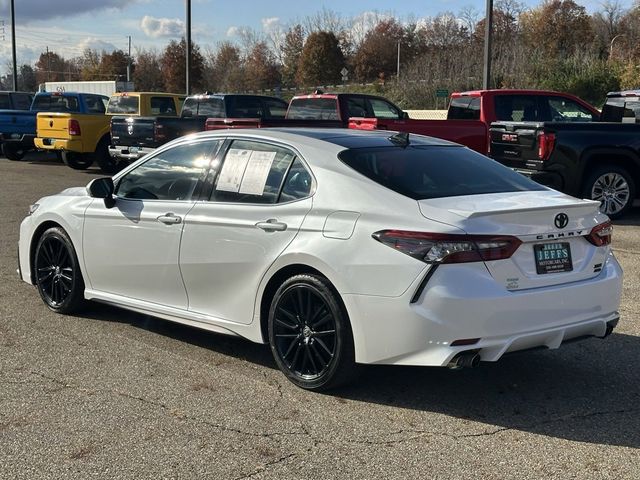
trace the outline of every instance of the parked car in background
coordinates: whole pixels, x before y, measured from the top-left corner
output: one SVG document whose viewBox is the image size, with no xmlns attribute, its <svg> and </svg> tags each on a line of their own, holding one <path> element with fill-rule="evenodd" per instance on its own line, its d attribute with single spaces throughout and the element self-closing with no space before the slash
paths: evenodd
<svg viewBox="0 0 640 480">
<path fill-rule="evenodd" d="M 111 95 L 106 109 L 106 113 L 112 115 L 141 116 L 177 116 L 179 115 L 186 96 L 179 94 L 156 92 L 122 92 Z"/>
<path fill-rule="evenodd" d="M 453 141 L 467 146 L 480 153 L 488 154 L 490 142 L 489 128 L 494 121 L 521 121 L 525 122 L 558 121 L 595 121 L 599 119 L 599 112 L 592 106 L 575 96 L 558 92 L 539 90 L 522 90 L 500 89 L 498 90 L 482 90 L 452 93 L 446 120 L 418 120 L 403 118 L 400 112 L 376 112 L 373 105 L 363 107 L 367 115 L 360 115 L 367 118 L 352 118 L 349 124 L 350 128 L 374 130 L 379 129 L 415 133 Z"/>
<path fill-rule="evenodd" d="M 601 121 L 582 123 L 572 106 L 561 102 L 555 103 L 551 115 L 554 122 L 495 122 L 491 128 L 491 156 L 503 164 L 513 168 L 539 182 L 572 195 L 596 200 L 601 203 L 601 210 L 612 218 L 618 218 L 631 208 L 638 195 L 637 187 L 640 183 L 640 91 L 610 92 L 602 110 Z"/>
<path fill-rule="evenodd" d="M 0 110 L 29 110 L 33 99 L 34 94 L 27 92 L 0 91 Z"/>
<path fill-rule="evenodd" d="M 205 94 L 187 97 L 179 117 L 155 116 L 126 117 L 116 116 L 111 119 L 111 144 L 109 151 L 116 169 L 128 164 L 175 138 L 204 130 L 207 117 L 228 118 L 256 118 L 273 119 L 284 118 L 288 104 L 279 98 L 257 95 L 233 94 Z"/>
<path fill-rule="evenodd" d="M 462 367 L 499 359 L 506 353 L 538 347 L 558 348 L 563 342 L 588 336 L 605 337 L 613 331 L 618 319 L 623 273 L 610 248 L 612 225 L 595 202 L 577 199 L 544 187 L 470 149 L 444 141 L 415 135 L 340 129 L 258 129 L 209 132 L 184 137 L 164 146 L 118 174 L 38 200 L 20 227 L 19 254 L 20 276 L 36 286 L 44 303 L 55 312 L 70 313 L 79 309 L 87 298 L 181 323 L 270 345 L 276 363 L 287 378 L 302 388 L 322 391 L 354 378 L 357 363 Z"/>
<path fill-rule="evenodd" d="M 60 152 L 65 163 L 73 169 L 87 169 L 95 160 L 99 163 L 104 161 L 104 157 L 108 156 L 109 134 L 109 117 L 105 114 L 108 97 L 103 95 L 91 94 L 78 94 L 78 98 L 68 98 L 69 109 L 58 112 L 45 111 L 37 113 L 37 135 L 34 142 L 36 148 L 47 151 Z"/>
<path fill-rule="evenodd" d="M 90 105 L 96 104 L 98 96 L 91 94 L 86 94 L 74 92 L 42 92 L 35 95 L 28 110 L 0 110 L 0 134 L 2 141 L 3 154 L 10 160 L 20 160 L 30 150 L 34 148 L 34 140 L 36 136 L 36 116 L 38 112 L 72 112 L 83 113 L 88 111 Z M 21 102 L 26 101 L 23 96 Z M 25 106 L 22 102 L 21 107 Z"/>
</svg>

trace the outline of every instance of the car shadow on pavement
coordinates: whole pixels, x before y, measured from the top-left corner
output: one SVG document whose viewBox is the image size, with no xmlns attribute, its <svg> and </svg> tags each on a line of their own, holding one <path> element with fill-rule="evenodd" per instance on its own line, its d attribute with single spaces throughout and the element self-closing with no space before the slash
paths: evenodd
<svg viewBox="0 0 640 480">
<path fill-rule="evenodd" d="M 640 357 L 640 337 L 614 333 L 606 339 L 591 339 L 563 346 L 558 350 L 531 351 L 506 356 L 497 363 L 482 363 L 478 368 L 453 371 L 441 368 L 390 366 L 364 366 L 361 373 L 352 384 L 328 394 L 333 396 L 353 401 L 450 416 L 483 424 L 479 427 L 473 425 L 473 434 L 453 431 L 435 432 L 460 438 L 495 434 L 510 430 L 526 432 L 579 442 L 640 448 L 640 373 L 637 364 Z M 95 304 L 81 316 L 100 320 L 123 323 L 270 369 L 277 369 L 268 346 L 255 344 L 244 339 L 212 333 L 113 307 Z M 407 425 L 407 430 L 431 430 L 431 425 Z M 296 387 L 283 379 L 282 384 L 295 391 Z"/>
<path fill-rule="evenodd" d="M 619 219 L 614 221 L 614 225 L 623 225 L 636 226 L 640 225 L 640 206 L 635 206 L 629 210 L 623 217 Z"/>
</svg>

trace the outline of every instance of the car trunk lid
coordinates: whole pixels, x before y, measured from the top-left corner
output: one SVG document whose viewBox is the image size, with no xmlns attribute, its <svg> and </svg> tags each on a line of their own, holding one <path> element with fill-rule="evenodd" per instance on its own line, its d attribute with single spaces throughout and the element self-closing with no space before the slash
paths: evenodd
<svg viewBox="0 0 640 480">
<path fill-rule="evenodd" d="M 41 112 L 37 114 L 37 134 L 39 138 L 71 139 L 69 131 L 69 121 L 72 115 L 68 113 L 57 113 Z"/>
<path fill-rule="evenodd" d="M 456 227 L 471 235 L 514 236 L 521 240 L 521 244 L 510 258 L 484 262 L 491 275 L 509 290 L 518 290 L 563 284 L 591 278 L 598 275 L 602 268 L 610 247 L 597 247 L 588 241 L 587 237 L 595 226 L 607 221 L 607 217 L 598 212 L 598 202 L 577 199 L 552 190 L 547 191 L 499 193 L 419 200 L 420 209 L 424 217 Z"/>
</svg>

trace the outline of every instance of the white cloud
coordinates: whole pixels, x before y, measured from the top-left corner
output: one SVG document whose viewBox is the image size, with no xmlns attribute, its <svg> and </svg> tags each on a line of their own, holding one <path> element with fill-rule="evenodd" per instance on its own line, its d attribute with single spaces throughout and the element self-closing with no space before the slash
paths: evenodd
<svg viewBox="0 0 640 480">
<path fill-rule="evenodd" d="M 269 32 L 276 31 L 281 27 L 280 22 L 280 18 L 278 17 L 270 17 L 268 18 L 263 18 L 261 19 L 262 27 L 265 32 Z"/>
<path fill-rule="evenodd" d="M 183 21 L 177 18 L 156 18 L 151 16 L 145 15 L 140 22 L 140 26 L 145 34 L 150 37 L 156 38 L 161 37 L 181 37 L 185 31 L 185 26 Z"/>
<path fill-rule="evenodd" d="M 232 26 L 228 28 L 226 34 L 227 37 L 233 37 L 239 35 L 241 31 L 241 28 L 237 26 Z"/>
<path fill-rule="evenodd" d="M 98 52 L 106 51 L 107 53 L 111 53 L 118 48 L 110 42 L 106 42 L 97 38 L 93 37 L 88 37 L 83 40 L 78 45 L 83 51 L 87 49 L 95 50 Z"/>
</svg>

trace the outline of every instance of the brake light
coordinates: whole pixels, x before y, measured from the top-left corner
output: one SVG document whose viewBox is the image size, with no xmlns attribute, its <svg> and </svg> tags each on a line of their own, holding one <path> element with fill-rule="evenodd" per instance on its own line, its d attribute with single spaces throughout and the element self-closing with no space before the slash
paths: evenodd
<svg viewBox="0 0 640 480">
<path fill-rule="evenodd" d="M 539 144 L 538 156 L 540 160 L 548 160 L 555 146 L 556 136 L 554 133 L 539 133 L 538 136 L 538 146 Z"/>
<path fill-rule="evenodd" d="M 164 131 L 164 126 L 158 123 L 154 124 L 154 137 L 156 141 L 161 141 L 165 139 L 166 139 L 166 134 Z"/>
<path fill-rule="evenodd" d="M 74 119 L 69 119 L 68 123 L 68 127 L 69 135 L 76 136 L 77 136 L 81 135 L 81 131 L 79 121 Z"/>
<path fill-rule="evenodd" d="M 591 231 L 585 238 L 592 244 L 599 247 L 604 246 L 611 244 L 613 229 L 612 222 L 608 221 L 601 224 L 595 226 Z"/>
<path fill-rule="evenodd" d="M 390 247 L 424 262 L 429 263 L 462 263 L 497 260 L 510 258 L 523 241 L 511 236 L 473 235 L 444 234 L 395 230 L 384 230 L 373 233 L 373 238 Z"/>
</svg>

